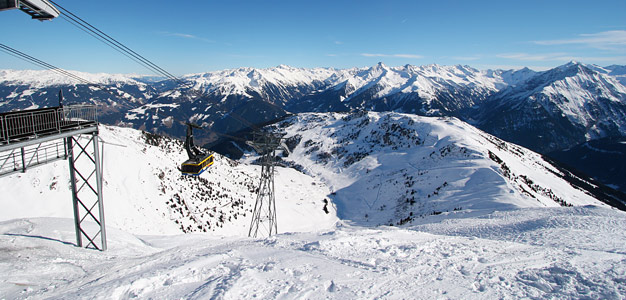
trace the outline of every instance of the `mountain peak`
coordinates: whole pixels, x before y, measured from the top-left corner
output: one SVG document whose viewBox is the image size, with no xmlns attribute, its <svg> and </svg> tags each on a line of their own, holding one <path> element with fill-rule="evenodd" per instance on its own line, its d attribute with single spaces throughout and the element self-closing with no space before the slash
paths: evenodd
<svg viewBox="0 0 626 300">
<path fill-rule="evenodd" d="M 559 67 L 556 68 L 559 69 L 574 69 L 587 68 L 587 65 L 584 64 L 574 60 L 571 60 L 571 61 Z"/>
<path fill-rule="evenodd" d="M 378 62 L 375 66 L 376 69 L 388 69 L 389 67 L 382 62 Z"/>
<path fill-rule="evenodd" d="M 598 71 L 588 65 L 573 60 L 565 64 L 550 70 L 545 71 L 546 74 L 551 74 L 551 76 L 555 75 L 559 78 L 570 77 L 575 76 L 582 73 L 596 73 Z"/>
<path fill-rule="evenodd" d="M 290 70 L 294 69 L 293 67 L 283 64 L 281 64 L 277 66 L 276 69 Z"/>
<path fill-rule="evenodd" d="M 386 72 L 390 70 L 390 68 L 383 63 L 381 62 L 380 62 L 375 65 L 369 68 L 366 72 L 367 76 L 372 76 L 377 77 L 383 74 L 388 73 Z"/>
</svg>

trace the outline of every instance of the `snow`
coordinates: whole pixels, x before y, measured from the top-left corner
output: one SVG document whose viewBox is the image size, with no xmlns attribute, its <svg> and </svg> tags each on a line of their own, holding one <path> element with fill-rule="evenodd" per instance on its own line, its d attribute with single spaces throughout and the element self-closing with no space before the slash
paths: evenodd
<svg viewBox="0 0 626 300">
<path fill-rule="evenodd" d="M 74 84 L 82 84 L 82 82 L 60 74 L 51 70 L 0 70 L 0 83 L 11 85 L 29 85 L 33 88 L 42 88 L 55 85 Z M 91 73 L 81 72 L 68 70 L 67 72 L 84 79 L 91 83 L 98 84 L 119 84 L 119 83 L 136 85 L 145 88 L 145 84 L 135 79 L 141 79 L 142 75 L 130 74 L 119 74 Z"/>
<path fill-rule="evenodd" d="M 626 130 L 620 123 L 625 118 L 624 114 L 620 109 L 626 101 L 626 86 L 622 85 L 617 77 L 609 75 L 606 70 L 593 65 L 587 65 L 576 62 L 571 62 L 565 65 L 543 72 L 539 72 L 528 84 L 515 87 L 503 91 L 500 97 L 504 99 L 507 106 L 521 105 L 526 101 L 537 101 L 545 111 L 551 114 L 561 114 L 554 117 L 565 117 L 576 126 L 580 126 L 587 129 L 586 138 L 597 138 L 618 133 L 625 134 Z M 609 128 L 616 131 L 613 133 L 603 132 L 604 128 Z"/>
<path fill-rule="evenodd" d="M 358 113 L 350 114 L 301 114 L 276 126 L 290 137 L 301 135 L 300 141 L 283 160 L 301 166 L 304 173 L 279 166 L 275 175 L 278 235 L 257 239 L 246 238 L 260 167 L 230 160 L 216 154 L 216 163 L 198 178 L 182 177 L 175 167 L 186 158 L 180 141 L 144 134 L 134 129 L 100 126 L 100 135 L 104 141 L 104 202 L 107 225 L 108 251 L 102 252 L 76 247 L 67 162 L 62 160 L 0 179 L 0 299 L 151 299 L 315 299 L 560 298 L 623 299 L 626 295 L 626 231 L 626 214 L 605 205 L 562 181 L 555 170 L 536 153 L 499 140 L 454 118 L 429 118 L 393 113 Z M 412 210 L 377 210 L 382 205 L 392 206 L 408 191 L 416 189 L 424 213 L 397 227 L 384 226 L 387 220 Z M 562 207 L 536 187 L 549 187 L 553 194 L 576 206 Z M 343 157 L 318 155 L 336 148 Z M 367 156 L 352 156 L 359 148 L 372 150 Z M 323 211 L 324 201 L 330 200 L 327 213 Z M 361 219 L 366 210 L 370 218 Z"/>
<path fill-rule="evenodd" d="M 259 240 L 198 234 L 167 236 L 134 236 L 116 229 L 110 230 L 109 250 L 105 252 L 77 248 L 67 242 L 74 236 L 72 221 L 68 219 L 41 218 L 0 222 L 0 243 L 2 247 L 0 269 L 0 297 L 10 299 L 71 298 L 108 299 L 151 298 L 174 299 L 295 299 L 358 299 L 506 298 L 586 298 L 619 299 L 626 296 L 626 254 L 623 250 L 625 214 L 614 210 L 596 207 L 564 208 L 525 209 L 459 219 L 431 220 L 434 224 L 403 229 L 388 227 L 367 228 L 342 224 L 322 232 L 282 234 Z"/>
<path fill-rule="evenodd" d="M 412 223 L 418 217 L 444 212 L 459 211 L 488 211 L 527 207 L 551 207 L 563 205 L 606 205 L 574 187 L 557 175 L 561 173 L 538 154 L 513 144 L 507 143 L 454 118 L 436 118 L 394 113 L 357 112 L 348 114 L 341 113 L 329 114 L 308 113 L 295 116 L 278 125 L 278 131 L 284 132 L 286 141 L 298 141 L 288 156 L 282 159 L 300 167 L 304 172 L 322 180 L 331 188 L 333 201 L 338 207 L 339 217 L 357 224 L 371 226 L 376 225 Z"/>
<path fill-rule="evenodd" d="M 175 143 L 166 138 L 156 146 L 147 144 L 144 136 L 136 129 L 100 126 L 100 136 L 104 141 L 104 191 L 106 219 L 107 226 L 119 228 L 138 234 L 174 234 L 183 232 L 206 231 L 219 235 L 236 236 L 247 236 L 250 216 L 256 197 L 254 188 L 258 183 L 259 167 L 238 164 L 218 155 L 213 166 L 203 173 L 201 178 L 181 176 L 176 167 L 187 158 L 180 141 Z M 0 211 L 0 221 L 17 218 L 52 217 L 72 218 L 71 195 L 69 188 L 69 174 L 67 161 L 57 161 L 51 164 L 31 169 L 26 174 L 18 173 L 2 179 L 0 203 L 4 209 Z M 331 227 L 337 220 L 335 216 L 323 213 L 323 201 L 329 192 L 327 187 L 308 176 L 290 169 L 279 168 L 276 178 L 277 188 L 277 213 L 292 216 L 299 222 L 278 222 L 279 232 L 292 231 L 309 231 Z M 286 186 L 281 185 L 282 181 L 290 184 Z M 221 218 L 229 221 L 222 222 Z M 294 189 L 285 187 L 299 187 Z"/>
<path fill-rule="evenodd" d="M 542 92 L 554 98 L 563 97 L 568 100 L 564 103 L 556 103 L 568 118 L 586 126 L 595 119 L 592 111 L 588 111 L 588 105 L 589 99 L 594 99 L 600 97 L 619 103 L 621 99 L 612 95 L 609 89 L 604 84 L 608 77 L 598 74 L 593 77 L 587 74 L 583 73 L 573 77 L 569 77 L 564 79 L 544 88 Z M 597 82 L 602 84 L 597 90 L 595 94 L 588 89 L 588 82 Z M 619 93 L 626 94 L 626 89 L 621 88 L 617 90 Z M 623 87 L 615 83 L 614 87 Z"/>
<path fill-rule="evenodd" d="M 146 111 L 154 111 L 155 115 L 151 117 L 154 119 L 158 119 L 158 115 L 160 110 L 164 108 L 174 109 L 179 107 L 181 105 L 177 103 L 151 103 L 149 104 L 145 104 L 140 107 L 129 110 L 125 115 L 125 119 L 132 120 L 139 119 L 139 115 L 146 115 Z M 172 117 L 166 117 L 166 119 Z"/>
<path fill-rule="evenodd" d="M 281 66 L 266 69 L 242 68 L 213 72 L 184 75 L 184 79 L 192 84 L 194 89 L 203 90 L 210 94 L 220 94 L 226 99 L 228 95 L 241 95 L 251 97 L 250 91 L 268 98 L 265 88 L 270 84 L 277 87 L 279 94 L 289 95 L 289 90 L 294 88 L 298 90 L 304 87 L 308 87 L 313 91 L 318 84 L 323 84 L 324 88 L 331 89 L 346 86 L 348 93 L 346 101 L 375 85 L 380 87 L 375 96 L 381 98 L 400 92 L 405 93 L 418 93 L 420 97 L 428 100 L 435 99 L 439 91 L 443 88 L 450 85 L 454 87 L 472 87 L 494 92 L 517 81 L 512 80 L 531 76 L 525 72 L 519 72 L 515 76 L 499 71 L 480 71 L 467 66 L 438 66 L 440 65 L 390 67 L 380 63 L 375 66 L 368 68 L 334 69 L 326 68 L 316 68 L 306 69 Z"/>
<path fill-rule="evenodd" d="M 183 78 L 194 83 L 193 89 L 204 90 L 209 93 L 219 92 L 226 96 L 231 94 L 244 95 L 248 95 L 248 89 L 251 89 L 264 96 L 263 86 L 269 81 L 278 86 L 293 85 L 308 85 L 315 81 L 322 81 L 331 76 L 334 69 L 317 68 L 309 69 L 294 68 L 286 66 L 280 66 L 275 68 L 262 69 L 246 68 L 233 69 L 214 72 L 186 75 Z"/>
<path fill-rule="evenodd" d="M 335 75 L 327 80 L 335 86 L 342 82 L 347 82 L 351 92 L 349 96 L 354 97 L 374 85 L 381 86 L 375 97 L 383 98 L 399 92 L 406 93 L 418 93 L 421 98 L 428 100 L 436 99 L 438 93 L 444 85 L 481 87 L 494 92 L 505 83 L 498 73 L 481 71 L 465 66 L 441 66 L 437 65 L 415 66 L 408 65 L 400 67 L 389 67 L 381 63 L 373 67 L 362 69 L 355 69 L 337 70 Z"/>
</svg>

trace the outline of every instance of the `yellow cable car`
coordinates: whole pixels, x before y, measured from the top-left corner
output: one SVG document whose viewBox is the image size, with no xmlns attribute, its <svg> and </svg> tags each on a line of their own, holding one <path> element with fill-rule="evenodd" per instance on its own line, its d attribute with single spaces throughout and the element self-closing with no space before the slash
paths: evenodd
<svg viewBox="0 0 626 300">
<path fill-rule="evenodd" d="M 189 159 L 182 163 L 179 169 L 183 175 L 187 175 L 198 176 L 214 163 L 214 153 L 201 150 L 194 145 L 193 138 L 193 128 L 202 128 L 198 125 L 187 122 L 189 123 L 185 123 L 187 127 L 186 139 L 184 143 L 184 146 L 189 158 Z"/>
<path fill-rule="evenodd" d="M 214 163 L 214 153 L 211 153 L 206 156 L 199 158 L 190 159 L 182 163 L 180 170 L 183 175 L 187 175 L 198 176 Z"/>
</svg>

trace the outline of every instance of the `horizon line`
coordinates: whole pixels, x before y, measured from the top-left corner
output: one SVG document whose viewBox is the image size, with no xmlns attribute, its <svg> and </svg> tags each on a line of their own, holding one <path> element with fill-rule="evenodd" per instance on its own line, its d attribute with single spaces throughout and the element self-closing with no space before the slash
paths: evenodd
<svg viewBox="0 0 626 300">
<path fill-rule="evenodd" d="M 475 65 L 467 64 L 439 64 L 435 63 L 425 64 L 405 64 L 390 66 L 381 61 L 371 66 L 339 68 L 335 67 L 297 67 L 285 64 L 281 64 L 274 66 L 260 68 L 256 67 L 244 66 L 199 72 L 193 72 L 181 74 L 176 76 L 189 76 L 199 74 L 213 73 L 227 71 L 243 69 L 260 70 L 267 70 L 284 68 L 288 68 L 304 70 L 325 69 L 330 70 L 350 70 L 354 69 L 359 70 L 371 68 L 381 65 L 390 68 L 400 68 L 409 66 L 418 67 L 438 66 L 443 67 L 453 67 L 457 66 L 474 68 L 480 71 L 495 71 L 499 70 L 504 71 L 515 70 L 519 70 L 527 68 L 537 72 L 547 71 L 558 67 L 573 63 L 585 65 L 590 65 L 602 68 L 610 67 L 614 65 L 602 66 L 595 64 L 589 64 L 573 60 L 563 64 L 557 65 L 553 67 L 522 65 L 501 65 L 479 64 Z M 153 74 L 143 74 L 135 72 L 123 73 L 116 72 L 112 73 L 99 71 L 93 72 L 76 70 L 60 69 L 65 71 L 92 74 L 123 75 L 129 76 L 144 77 L 165 78 L 164 76 Z M 24 69 L 0 68 L 0 71 L 34 71 L 36 72 L 45 71 L 55 72 L 49 69 Z"/>
</svg>

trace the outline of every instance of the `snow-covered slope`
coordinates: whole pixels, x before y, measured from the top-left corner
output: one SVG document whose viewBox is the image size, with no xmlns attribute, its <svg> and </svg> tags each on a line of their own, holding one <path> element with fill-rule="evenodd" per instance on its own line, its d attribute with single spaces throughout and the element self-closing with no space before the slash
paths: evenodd
<svg viewBox="0 0 626 300">
<path fill-rule="evenodd" d="M 140 75 L 110 74 L 100 73 L 96 74 L 73 71 L 66 71 L 85 80 L 80 81 L 49 70 L 38 71 L 26 70 L 0 70 L 0 112 L 17 110 L 32 109 L 44 107 L 55 107 L 59 105 L 59 91 L 63 92 L 64 104 L 88 103 L 98 105 L 100 120 L 113 125 L 118 122 L 125 111 L 138 106 L 152 99 L 157 93 L 158 85 L 144 82 Z"/>
<path fill-rule="evenodd" d="M 485 299 L 516 299 L 520 298 L 547 299 L 623 299 L 626 295 L 626 255 L 624 251 L 626 216 L 623 212 L 595 207 L 523 209 L 458 220 L 439 215 L 425 218 L 422 224 L 410 229 L 382 227 L 374 229 L 341 225 L 319 233 L 284 234 L 261 240 L 234 238 L 218 238 L 203 234 L 137 237 L 118 230 L 109 230 L 109 250 L 102 252 L 78 248 L 64 241 L 73 239 L 73 222 L 68 219 L 35 219 L 0 222 L 0 298 L 13 299 L 151 299 Z"/>
<path fill-rule="evenodd" d="M 558 170 L 535 153 L 500 140 L 454 118 L 437 118 L 391 113 L 355 113 L 299 114 L 278 124 L 272 129 L 286 133 L 286 148 L 282 163 L 301 170 L 308 175 L 289 168 L 276 168 L 276 198 L 279 235 L 262 239 L 246 239 L 259 167 L 218 157 L 214 165 L 199 178 L 181 177 L 175 167 L 185 159 L 181 142 L 127 128 L 100 126 L 104 142 L 104 196 L 109 250 L 102 252 L 76 247 L 66 162 L 61 161 L 0 179 L 0 298 L 13 299 L 82 298 L 97 299 L 163 298 L 168 299 L 343 299 L 366 298 L 398 299 L 409 298 L 589 298 L 620 299 L 626 296 L 625 213 L 609 207 L 561 179 Z M 323 200 L 332 200 L 326 214 Z"/>
<path fill-rule="evenodd" d="M 182 176 L 176 167 L 187 158 L 180 141 L 158 136 L 127 128 L 100 126 L 100 135 L 105 142 L 104 155 L 104 203 L 107 226 L 121 229 L 138 234 L 172 234 L 184 232 L 210 232 L 218 235 L 247 236 L 256 194 L 259 169 L 255 166 L 242 165 L 218 155 L 213 165 L 199 177 Z M 50 217 L 73 218 L 69 182 L 69 174 L 67 161 L 58 161 L 52 164 L 34 168 L 23 174 L 16 174 L 0 179 L 0 204 L 3 208 L 0 212 L 0 221 L 17 218 Z M 331 226 L 336 220 L 334 212 L 327 214 L 322 211 L 328 190 L 323 184 L 292 169 L 279 168 L 276 178 L 277 188 L 276 197 L 278 214 L 284 217 L 278 221 L 279 232 L 309 230 Z"/>
<path fill-rule="evenodd" d="M 0 84 L 9 85 L 29 85 L 34 88 L 39 88 L 51 86 L 72 85 L 84 83 L 70 77 L 63 75 L 51 70 L 0 70 Z M 139 81 L 142 77 L 141 75 L 131 74 L 90 73 L 74 71 L 66 71 L 93 84 L 101 84 L 105 85 L 116 84 L 130 84 L 146 86 Z"/>
<path fill-rule="evenodd" d="M 333 199 L 338 208 L 339 217 L 361 225 L 400 224 L 410 223 L 417 218 L 444 213 L 470 213 L 483 210 L 501 210 L 524 207 L 547 207 L 577 205 L 605 205 L 586 192 L 573 186 L 563 179 L 564 175 L 561 171 L 547 162 L 538 154 L 485 133 L 455 118 L 435 118 L 393 113 L 355 112 L 357 113 L 301 114 L 290 118 L 276 125 L 278 131 L 286 133 L 286 145 L 291 151 L 284 160 L 310 175 L 321 178 L 333 191 Z"/>
<path fill-rule="evenodd" d="M 626 88 L 617 79 L 598 70 L 598 67 L 572 62 L 571 63 L 540 73 L 520 85 L 512 86 L 502 90 L 480 108 L 482 115 L 478 126 L 504 139 L 521 144 L 541 152 L 547 152 L 567 148 L 584 142 L 588 140 L 606 137 L 626 135 Z"/>
<path fill-rule="evenodd" d="M 277 124 L 278 130 L 286 133 L 286 144 L 292 151 L 282 160 L 306 174 L 290 168 L 279 168 L 276 178 L 278 212 L 288 225 L 279 225 L 279 231 L 297 231 L 332 225 L 337 219 L 332 204 L 336 205 L 339 217 L 362 225 L 373 226 L 384 224 L 402 225 L 420 217 L 436 214 L 499 210 L 522 207 L 603 204 L 585 191 L 573 187 L 563 179 L 561 171 L 542 159 L 540 155 L 500 140 L 454 118 L 433 118 L 393 113 L 356 113 L 300 114 Z M 219 155 L 214 165 L 199 178 L 181 176 L 175 167 L 186 158 L 180 141 L 127 128 L 101 126 L 101 135 L 105 142 L 104 190 L 107 225 L 144 234 L 169 234 L 183 232 L 212 232 L 222 235 L 246 235 L 258 180 L 258 167 L 233 161 Z M 2 179 L 1 202 L 5 210 L 0 211 L 0 220 L 27 217 L 72 217 L 67 161 L 56 162 Z M 331 200 L 330 214 L 324 213 L 325 200 Z"/>
</svg>

